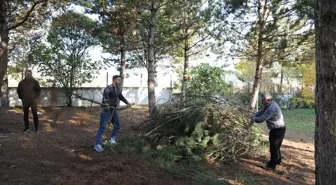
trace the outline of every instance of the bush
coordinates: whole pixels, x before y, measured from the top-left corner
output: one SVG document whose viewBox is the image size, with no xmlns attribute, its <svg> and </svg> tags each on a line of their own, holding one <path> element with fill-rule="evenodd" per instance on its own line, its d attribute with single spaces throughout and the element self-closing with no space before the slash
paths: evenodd
<svg viewBox="0 0 336 185">
<path fill-rule="evenodd" d="M 189 73 L 190 75 L 190 80 L 188 81 L 187 90 L 187 94 L 197 95 L 201 95 L 210 96 L 218 94 L 227 94 L 231 93 L 232 89 L 231 85 L 224 80 L 225 75 L 226 75 L 224 70 L 220 67 L 212 66 L 206 63 L 203 63 L 191 69 Z M 174 85 L 174 91 L 180 92 L 182 85 L 183 78 L 182 73 L 182 71 L 180 71 L 179 80 Z"/>
<path fill-rule="evenodd" d="M 300 91 L 300 92 L 295 99 L 296 102 L 300 107 L 297 108 L 315 108 L 315 95 L 313 91 L 312 90 L 308 88 L 304 88 L 304 89 Z"/>
<path fill-rule="evenodd" d="M 301 91 L 292 98 L 290 99 L 288 104 L 289 104 L 288 108 L 308 108 L 310 109 L 315 108 L 315 97 L 314 92 L 310 89 L 304 89 Z"/>
<path fill-rule="evenodd" d="M 224 77 L 225 73 L 223 69 L 219 67 L 211 66 L 207 63 L 203 63 L 192 69 L 190 73 L 191 75 L 191 79 L 188 84 L 188 94 L 197 95 L 213 96 L 213 95 L 226 93 L 230 92 L 231 86 L 224 79 Z"/>
<path fill-rule="evenodd" d="M 229 97 L 230 99 L 230 101 L 234 102 L 239 105 L 246 107 L 249 105 L 250 99 L 250 93 L 236 93 Z"/>
</svg>

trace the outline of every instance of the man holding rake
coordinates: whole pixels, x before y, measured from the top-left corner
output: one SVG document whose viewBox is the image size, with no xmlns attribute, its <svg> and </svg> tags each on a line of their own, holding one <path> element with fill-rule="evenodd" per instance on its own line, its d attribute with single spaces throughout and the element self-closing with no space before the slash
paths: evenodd
<svg viewBox="0 0 336 185">
<path fill-rule="evenodd" d="M 105 88 L 103 94 L 103 98 L 102 102 L 104 105 L 102 106 L 102 110 L 100 114 L 100 124 L 97 132 L 96 141 L 96 145 L 94 146 L 94 150 L 98 152 L 103 152 L 104 150 L 102 146 L 102 138 L 105 131 L 106 126 L 110 120 L 113 124 L 113 129 L 110 140 L 108 141 L 112 144 L 116 144 L 116 137 L 120 130 L 120 123 L 119 116 L 117 110 L 114 109 L 119 106 L 119 100 L 123 101 L 127 105 L 131 106 L 131 105 L 124 97 L 121 92 L 121 90 L 119 86 L 121 82 L 121 78 L 119 75 L 115 75 L 114 77 L 113 75 L 113 83 Z"/>
<path fill-rule="evenodd" d="M 252 124 L 254 122 L 258 123 L 262 123 L 266 121 L 267 126 L 270 131 L 269 133 L 270 153 L 270 160 L 267 164 L 265 168 L 265 169 L 270 170 L 275 170 L 277 165 L 281 164 L 281 155 L 280 148 L 285 135 L 286 129 L 281 109 L 278 104 L 274 101 L 271 95 L 267 93 L 263 94 L 262 95 L 262 103 L 264 107 L 264 109 L 250 116 L 250 120 Z"/>
</svg>

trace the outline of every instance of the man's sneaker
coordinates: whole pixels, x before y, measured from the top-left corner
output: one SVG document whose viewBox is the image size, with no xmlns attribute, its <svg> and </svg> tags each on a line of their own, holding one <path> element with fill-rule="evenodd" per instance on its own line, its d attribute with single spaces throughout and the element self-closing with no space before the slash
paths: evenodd
<svg viewBox="0 0 336 185">
<path fill-rule="evenodd" d="M 29 128 L 25 128 L 23 132 L 25 133 L 29 132 Z"/>
<path fill-rule="evenodd" d="M 35 128 L 35 130 L 38 134 L 39 131 L 39 128 Z"/>
<path fill-rule="evenodd" d="M 94 150 L 96 150 L 98 152 L 103 152 L 104 150 L 102 146 L 100 145 L 96 145 L 94 146 Z"/>
<path fill-rule="evenodd" d="M 117 144 L 117 142 L 115 141 L 116 140 L 111 138 L 109 141 L 110 144 Z"/>
</svg>

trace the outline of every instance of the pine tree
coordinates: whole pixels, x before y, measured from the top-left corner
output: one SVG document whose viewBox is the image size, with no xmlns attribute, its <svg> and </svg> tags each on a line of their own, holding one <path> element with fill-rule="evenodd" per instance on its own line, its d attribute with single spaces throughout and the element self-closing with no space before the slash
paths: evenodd
<svg viewBox="0 0 336 185">
<path fill-rule="evenodd" d="M 323 185 L 336 184 L 336 165 L 335 167 L 336 159 L 336 115 L 335 111 L 336 95 L 336 75 L 335 71 L 336 61 L 335 57 L 336 55 L 335 45 L 336 39 L 336 21 L 335 17 L 336 13 L 336 1 L 330 0 L 316 0 L 315 18 L 316 38 L 316 78 L 317 82 L 316 93 L 316 102 L 317 106 L 316 111 L 315 151 L 316 185 Z"/>
</svg>

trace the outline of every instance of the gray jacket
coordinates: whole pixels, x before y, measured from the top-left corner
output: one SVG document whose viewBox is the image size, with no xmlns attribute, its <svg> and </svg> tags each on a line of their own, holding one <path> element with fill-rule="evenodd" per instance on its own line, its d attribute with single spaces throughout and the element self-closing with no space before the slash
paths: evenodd
<svg viewBox="0 0 336 185">
<path fill-rule="evenodd" d="M 262 110 L 257 112 L 251 120 L 257 123 L 263 123 L 265 120 L 267 125 L 267 126 L 270 130 L 272 129 L 285 127 L 285 125 L 281 109 L 277 103 L 273 101 L 270 104 Z"/>
</svg>

